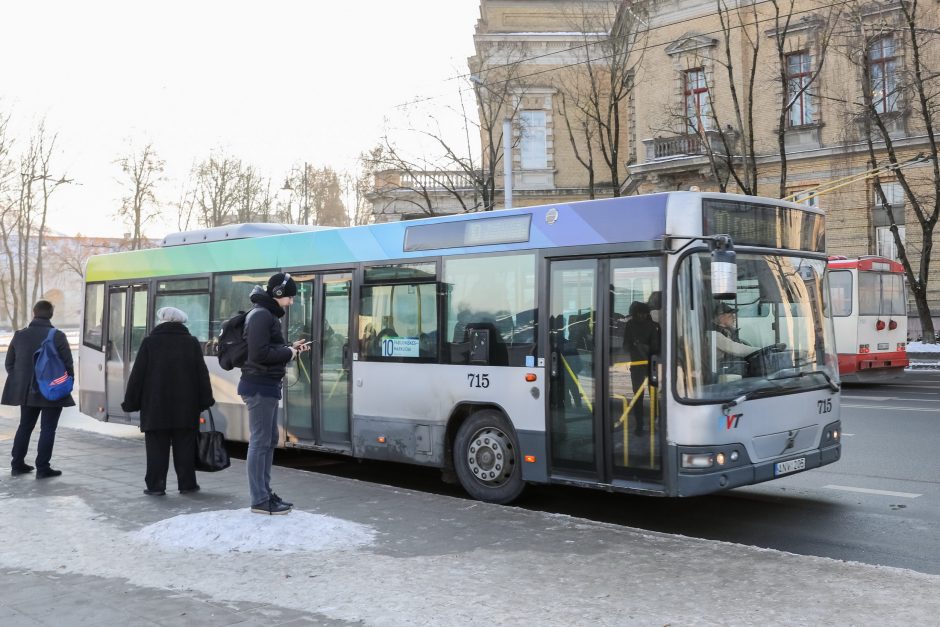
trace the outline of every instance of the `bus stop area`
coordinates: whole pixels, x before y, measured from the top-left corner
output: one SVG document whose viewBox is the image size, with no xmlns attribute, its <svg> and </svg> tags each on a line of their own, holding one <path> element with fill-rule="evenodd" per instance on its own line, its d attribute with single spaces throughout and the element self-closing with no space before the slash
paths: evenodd
<svg viewBox="0 0 940 627">
<path fill-rule="evenodd" d="M 223 473 L 199 473 L 200 493 L 179 495 L 171 469 L 166 497 L 143 495 L 144 441 L 135 427 L 100 424 L 69 407 L 63 414 L 52 460 L 63 476 L 39 481 L 31 474 L 12 477 L 6 466 L 0 474 L 0 524 L 4 542 L 0 555 L 0 624 L 10 627 L 36 625 L 576 625 L 933 624 L 940 613 L 940 576 L 637 530 L 577 518 L 412 491 L 275 466 L 271 481 L 277 492 L 296 505 L 290 516 L 265 516 L 249 513 L 244 462 L 236 459 Z M 7 456 L 17 424 L 17 407 L 1 407 L 0 444 Z"/>
</svg>

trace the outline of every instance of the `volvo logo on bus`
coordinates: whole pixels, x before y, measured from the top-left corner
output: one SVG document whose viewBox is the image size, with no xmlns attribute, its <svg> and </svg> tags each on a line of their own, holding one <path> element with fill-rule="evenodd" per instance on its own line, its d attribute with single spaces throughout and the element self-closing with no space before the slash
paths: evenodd
<svg viewBox="0 0 940 627">
<path fill-rule="evenodd" d="M 798 429 L 794 431 L 789 431 L 786 443 L 784 447 L 780 453 L 782 455 L 788 450 L 793 448 L 795 443 L 795 439 L 798 433 Z"/>
</svg>

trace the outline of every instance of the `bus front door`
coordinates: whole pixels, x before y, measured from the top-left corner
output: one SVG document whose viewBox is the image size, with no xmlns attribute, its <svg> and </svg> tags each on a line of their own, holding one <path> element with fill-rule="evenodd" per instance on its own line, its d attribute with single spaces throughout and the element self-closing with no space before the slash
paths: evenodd
<svg viewBox="0 0 940 627">
<path fill-rule="evenodd" d="M 113 421 L 137 424 L 139 420 L 136 416 L 130 416 L 121 409 L 128 376 L 142 341 L 147 334 L 148 300 L 148 286 L 144 284 L 110 285 L 108 289 L 106 359 L 106 390 L 108 421 Z"/>
<path fill-rule="evenodd" d="M 289 341 L 301 338 L 313 340 L 312 348 L 290 364 L 286 381 L 287 421 L 287 436 L 289 442 L 348 448 L 350 440 L 350 381 L 349 377 L 351 358 L 348 341 L 351 324 L 352 272 L 330 272 L 292 275 L 297 283 L 298 293 L 289 312 Z"/>
<path fill-rule="evenodd" d="M 630 488 L 661 483 L 661 448 L 659 409 L 656 387 L 649 383 L 650 355 L 659 353 L 660 334 L 657 321 L 660 290 L 660 264 L 649 258 L 556 259 L 550 263 L 549 328 L 549 379 L 548 406 L 552 472 L 555 476 L 609 484 L 620 481 Z"/>
</svg>

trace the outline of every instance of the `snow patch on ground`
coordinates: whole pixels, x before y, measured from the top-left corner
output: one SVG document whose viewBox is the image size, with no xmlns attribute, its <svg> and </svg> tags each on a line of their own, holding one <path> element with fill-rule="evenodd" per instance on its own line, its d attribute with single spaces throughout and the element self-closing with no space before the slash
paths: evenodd
<svg viewBox="0 0 940 627">
<path fill-rule="evenodd" d="M 145 544 L 162 549 L 205 552 L 216 554 L 254 552 L 269 552 L 292 553 L 336 550 L 372 546 L 376 534 L 370 527 L 324 515 L 295 511 L 288 515 L 266 516 L 253 513 L 248 509 L 203 512 L 176 516 L 147 526 L 130 535 L 132 542 Z"/>
<path fill-rule="evenodd" d="M 911 353 L 940 353 L 940 344 L 929 344 L 921 342 L 909 342 L 906 347 L 906 352 Z"/>
</svg>

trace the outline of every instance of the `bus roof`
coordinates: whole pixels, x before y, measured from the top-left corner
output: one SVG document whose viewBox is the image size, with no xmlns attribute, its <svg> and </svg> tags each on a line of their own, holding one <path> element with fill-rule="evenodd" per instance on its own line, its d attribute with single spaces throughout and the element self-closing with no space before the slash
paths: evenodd
<svg viewBox="0 0 940 627">
<path fill-rule="evenodd" d="M 699 209 L 703 198 L 717 198 L 731 201 L 778 205 L 819 213 L 812 208 L 788 202 L 730 194 L 687 192 L 662 193 L 462 214 L 343 228 L 300 228 L 281 225 L 236 225 L 166 236 L 164 247 L 90 257 L 86 265 L 86 282 L 198 274 L 253 269 L 276 269 L 415 258 L 431 255 L 481 253 L 631 242 L 645 250 L 657 249 L 670 229 L 687 236 L 701 234 L 702 224 Z M 677 223 L 673 215 L 667 225 L 667 206 L 687 218 Z M 275 234 L 278 226 L 288 231 Z"/>
<path fill-rule="evenodd" d="M 856 269 L 864 271 L 878 271 L 894 273 L 903 273 L 904 271 L 902 264 L 896 261 L 880 256 L 864 256 L 857 258 L 848 258 L 841 256 L 829 256 L 828 267 L 835 269 Z"/>
<path fill-rule="evenodd" d="M 218 241 L 268 236 L 296 232 L 312 231 L 333 228 L 329 227 L 273 223 L 246 223 L 221 226 L 168 234 L 161 242 L 163 247 L 195 244 Z"/>
</svg>

